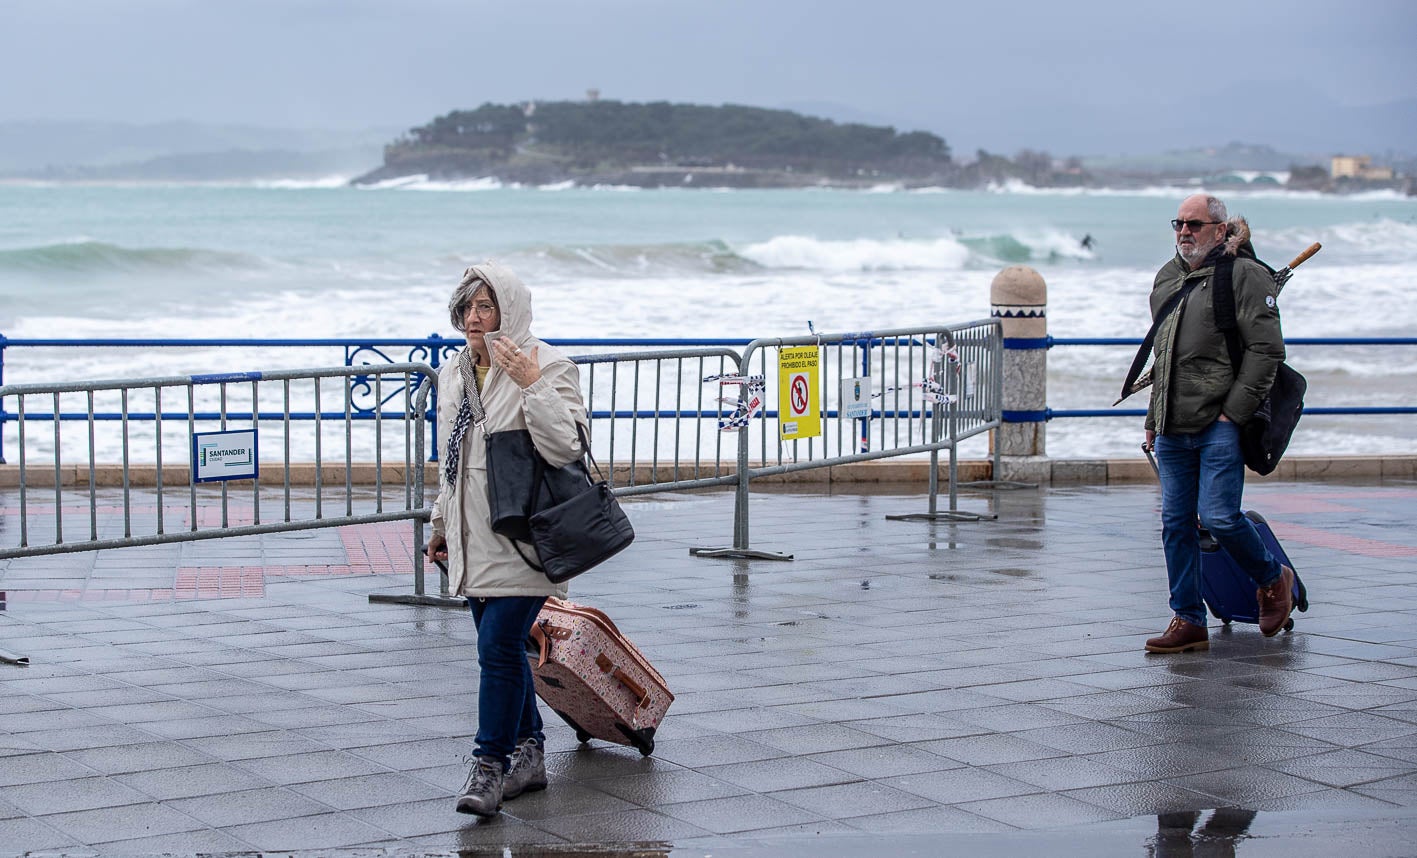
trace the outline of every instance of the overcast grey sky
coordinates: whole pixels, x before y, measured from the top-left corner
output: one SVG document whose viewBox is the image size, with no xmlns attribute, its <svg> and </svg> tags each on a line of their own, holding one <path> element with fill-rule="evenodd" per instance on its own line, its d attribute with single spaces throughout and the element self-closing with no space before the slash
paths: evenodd
<svg viewBox="0 0 1417 858">
<path fill-rule="evenodd" d="M 1364 135 L 1379 142 L 1399 135 L 1412 116 L 1389 116 L 1370 106 L 1417 96 L 1417 4 L 1408 0 L 1242 0 L 1172 3 L 1125 0 L 959 3 L 922 0 L 224 0 L 0 0 L 0 121 L 47 119 L 115 120 L 148 123 L 177 120 L 290 127 L 406 127 L 485 102 L 580 98 L 592 86 L 606 98 L 805 108 L 940 133 L 960 155 L 981 147 L 1007 153 L 1028 145 L 1061 154 L 1107 154 L 1239 140 L 1270 143 Z M 1387 148 L 1417 150 L 1411 139 L 1389 139 Z"/>
</svg>

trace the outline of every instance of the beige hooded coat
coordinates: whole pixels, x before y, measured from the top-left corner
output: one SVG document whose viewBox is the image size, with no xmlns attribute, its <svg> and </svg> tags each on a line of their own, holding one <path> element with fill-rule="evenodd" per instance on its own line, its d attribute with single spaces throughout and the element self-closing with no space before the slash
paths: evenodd
<svg viewBox="0 0 1417 858">
<path fill-rule="evenodd" d="M 492 286 L 500 312 L 500 330 L 484 335 L 489 345 L 500 336 L 509 337 L 529 356 L 536 347 L 542 377 L 524 390 L 494 362 L 479 394 L 487 415 L 483 424 L 470 424 L 461 447 L 460 473 L 455 486 L 450 486 L 440 464 L 447 462 L 447 447 L 464 393 L 456 359 L 448 361 L 439 371 L 438 412 L 439 493 L 431 517 L 432 532 L 447 539 L 449 591 L 472 597 L 535 596 L 566 596 L 567 586 L 553 584 L 541 573 L 528 566 L 509 540 L 491 531 L 487 491 L 486 433 L 514 429 L 528 429 L 537 449 L 550 465 L 559 467 L 579 458 L 584 453 L 575 426 L 586 414 L 580 390 L 578 368 L 564 354 L 531 335 L 531 294 L 518 277 L 493 262 L 470 267 L 465 275 L 476 273 Z M 534 548 L 522 543 L 521 550 L 534 557 Z"/>
</svg>

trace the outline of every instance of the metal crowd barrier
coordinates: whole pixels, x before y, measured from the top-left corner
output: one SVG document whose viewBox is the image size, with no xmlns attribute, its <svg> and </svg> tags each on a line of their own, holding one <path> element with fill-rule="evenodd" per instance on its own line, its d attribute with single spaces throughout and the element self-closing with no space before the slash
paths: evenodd
<svg viewBox="0 0 1417 858">
<path fill-rule="evenodd" d="M 580 367 L 582 388 L 590 418 L 592 450 L 618 496 L 736 484 L 736 458 L 717 425 L 728 414 L 717 393 L 718 385 L 702 381 L 709 376 L 739 374 L 741 366 L 740 354 L 726 347 L 683 349 L 661 349 L 577 355 L 572 358 Z"/>
<path fill-rule="evenodd" d="M 424 507 L 425 414 L 436 375 L 427 364 L 401 364 L 66 383 L 0 386 L 0 406 L 10 411 L 17 426 L 18 524 L 15 542 L 0 543 L 0 559 L 403 520 L 421 523 L 428 515 Z M 198 430 L 230 432 L 248 428 L 254 432 L 252 459 L 261 473 L 235 490 L 222 477 L 199 483 L 193 476 Z M 292 487 L 293 450 L 291 427 L 293 420 L 313 421 L 313 460 L 313 490 Z M 121 468 L 100 478 L 98 423 L 118 422 Z M 100 480 L 119 491 L 115 512 L 122 515 L 121 534 L 100 523 Z M 136 485 L 130 469 L 135 453 L 154 463 L 152 486 Z M 270 437 L 261 456 L 261 423 L 280 422 L 279 457 L 270 456 Z M 321 381 L 338 378 L 339 410 L 331 410 Z M 332 461 L 326 454 L 326 435 L 343 436 L 342 456 Z M 354 463 L 356 445 L 372 456 L 372 471 L 366 474 L 367 462 Z M 423 593 L 421 556 L 414 557 L 417 592 Z M 51 422 L 53 433 L 31 437 L 32 426 Z M 65 399 L 80 397 L 81 411 L 65 410 Z M 34 497 L 52 487 L 52 506 Z M 66 457 L 76 444 L 83 449 L 72 465 Z M 63 426 L 79 423 L 78 439 Z M 263 511 L 263 502 L 279 507 L 273 515 Z M 385 432 L 388 421 L 397 421 L 400 430 Z M 152 428 L 135 436 L 134 424 Z M 80 494 L 84 505 L 66 506 Z"/>
<path fill-rule="evenodd" d="M 786 347 L 813 346 L 818 354 L 816 414 L 821 423 L 820 436 L 782 441 L 785 406 L 765 411 L 754 431 L 743 430 L 739 435 L 734 534 L 732 547 L 690 550 L 697 556 L 788 560 L 792 556 L 750 548 L 748 489 L 751 479 L 810 469 L 928 452 L 930 460 L 928 512 L 898 517 L 913 520 L 978 520 L 984 516 L 957 509 L 958 442 L 999 427 L 1002 417 L 1002 333 L 997 319 L 960 324 L 755 340 L 745 348 L 742 363 L 744 376 L 761 376 L 767 384 L 777 379 L 769 363 L 769 352 Z M 846 398 L 842 382 L 866 378 L 880 406 L 872 405 L 868 416 L 852 417 L 826 404 Z M 948 450 L 949 511 L 937 510 L 939 451 Z"/>
<path fill-rule="evenodd" d="M 90 382 L 0 386 L 0 412 L 18 427 L 19 544 L 0 543 L 0 559 L 399 520 L 413 522 L 415 593 L 377 599 L 438 605 L 449 602 L 445 574 L 437 596 L 425 593 L 421 547 L 429 512 L 423 464 L 436 456 L 436 369 L 427 363 L 407 362 L 331 368 Z M 592 451 L 619 496 L 733 485 L 737 491 L 733 549 L 695 549 L 700 556 L 771 556 L 748 549 L 748 497 L 750 480 L 799 470 L 913 454 L 930 454 L 929 511 L 916 517 L 979 518 L 956 509 L 957 443 L 1001 425 L 1002 340 L 997 320 L 962 324 L 752 341 L 742 354 L 723 345 L 575 355 L 592 427 Z M 190 437 L 200 429 L 258 428 L 271 420 L 282 423 L 278 477 L 272 477 L 267 448 L 263 474 L 238 490 L 226 484 L 197 484 L 189 469 Z M 782 412 L 765 407 L 778 376 L 768 357 L 775 347 L 817 346 L 816 397 L 811 405 L 823 425 L 815 438 L 778 442 Z M 121 488 L 122 533 L 106 533 L 99 523 L 100 481 Z M 875 393 L 865 414 L 849 416 L 839 407 L 838 390 L 844 379 L 860 379 Z M 122 470 L 102 476 L 97 424 L 121 423 L 116 449 Z M 939 451 L 949 451 L 949 512 L 937 512 Z M 138 487 L 130 478 L 130 463 L 141 460 L 156 464 L 154 485 Z M 313 490 L 292 486 L 291 474 L 305 460 L 313 463 Z M 329 469 L 325 438 L 332 431 L 343 435 L 342 460 Z M 338 379 L 342 410 L 328 410 L 320 380 Z M 53 484 L 53 507 L 34 501 L 36 488 Z M 759 400 L 750 411 L 746 378 L 757 375 Z M 34 424 L 52 422 L 52 438 L 32 432 Z M 280 514 L 263 517 L 262 501 L 281 505 Z M 313 432 L 291 434 L 296 421 L 313 423 Z M 81 538 L 73 538 L 73 515 L 82 515 Z M 435 356 L 447 360 L 452 345 L 440 343 Z M 382 427 L 392 419 L 402 431 L 389 436 Z M 78 422 L 81 433 L 62 433 L 61 425 Z M 131 426 L 145 423 L 153 428 L 135 437 Z M 372 475 L 356 473 L 372 457 Z M 78 492 L 85 505 L 65 508 Z M 65 402 L 81 396 L 79 408 Z"/>
</svg>

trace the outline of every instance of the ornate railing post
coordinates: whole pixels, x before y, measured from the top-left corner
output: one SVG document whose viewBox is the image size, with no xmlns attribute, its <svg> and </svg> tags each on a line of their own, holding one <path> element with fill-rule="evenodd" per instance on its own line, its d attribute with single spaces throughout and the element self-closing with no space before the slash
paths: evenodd
<svg viewBox="0 0 1417 858">
<path fill-rule="evenodd" d="M 991 315 L 1001 321 L 1003 340 L 1002 425 L 995 436 L 996 456 L 1000 472 L 993 475 L 993 480 L 1045 483 L 1051 480 L 1051 464 L 1046 454 L 1047 397 L 1046 392 L 1047 353 L 1046 283 L 1038 272 L 1026 266 L 1010 266 L 997 273 L 991 284 Z"/>
</svg>

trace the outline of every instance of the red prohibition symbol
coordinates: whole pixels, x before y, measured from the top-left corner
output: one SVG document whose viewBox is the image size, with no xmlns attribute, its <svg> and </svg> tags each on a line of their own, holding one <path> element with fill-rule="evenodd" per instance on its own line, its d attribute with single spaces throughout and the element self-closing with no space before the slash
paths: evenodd
<svg viewBox="0 0 1417 858">
<path fill-rule="evenodd" d="M 809 394 L 806 377 L 800 375 L 793 377 L 790 388 L 792 409 L 794 414 L 805 414 L 807 410 Z"/>
</svg>

